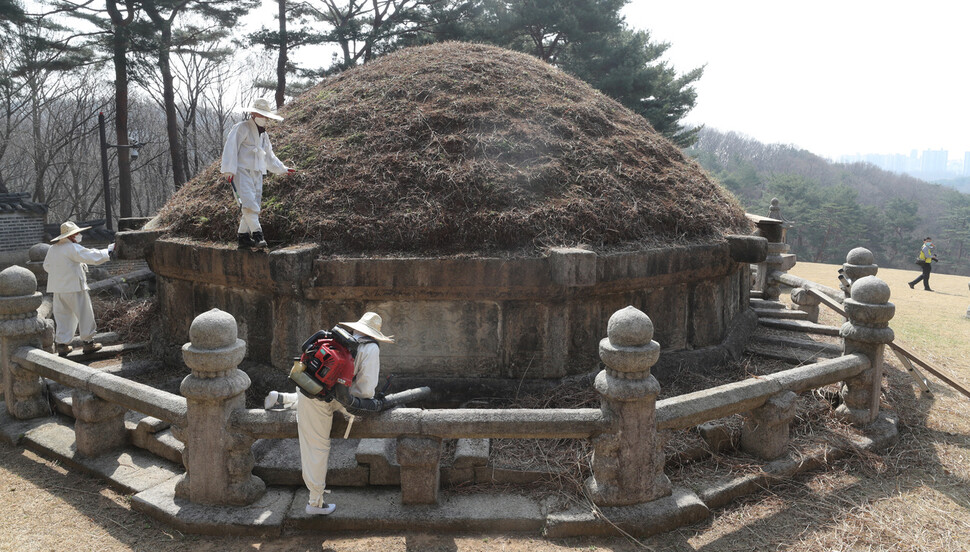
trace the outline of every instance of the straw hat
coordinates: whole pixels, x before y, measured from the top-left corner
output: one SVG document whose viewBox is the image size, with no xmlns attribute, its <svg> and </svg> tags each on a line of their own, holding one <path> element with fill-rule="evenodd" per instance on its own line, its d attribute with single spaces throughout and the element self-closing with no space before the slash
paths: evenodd
<svg viewBox="0 0 970 552">
<path fill-rule="evenodd" d="M 51 240 L 51 243 L 55 243 L 61 240 L 90 229 L 90 227 L 78 227 L 73 221 L 68 221 L 60 225 L 61 234 L 55 238 Z"/>
<path fill-rule="evenodd" d="M 275 113 L 275 109 L 270 102 L 270 101 L 264 98 L 258 98 L 249 106 L 241 108 L 241 111 L 247 113 L 258 113 L 268 118 L 278 121 L 282 121 L 284 118 Z"/>
<path fill-rule="evenodd" d="M 394 343 L 393 336 L 386 336 L 381 332 L 382 322 L 381 316 L 373 312 L 367 312 L 356 322 L 340 322 L 339 324 L 373 338 L 378 341 L 389 343 Z"/>
</svg>

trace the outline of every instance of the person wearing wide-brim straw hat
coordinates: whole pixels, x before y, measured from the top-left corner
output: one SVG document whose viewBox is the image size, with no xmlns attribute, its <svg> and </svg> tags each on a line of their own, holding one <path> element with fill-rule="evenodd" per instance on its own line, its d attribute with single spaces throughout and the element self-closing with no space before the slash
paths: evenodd
<svg viewBox="0 0 970 552">
<path fill-rule="evenodd" d="M 297 171 L 287 167 L 275 155 L 266 128 L 269 121 L 282 121 L 283 117 L 279 116 L 268 100 L 260 98 L 240 110 L 248 115 L 246 120 L 233 126 L 226 139 L 221 162 L 221 173 L 228 181 L 241 208 L 241 216 L 237 235 L 238 249 L 265 248 L 266 243 L 259 220 L 263 186 L 263 176 L 267 171 L 277 174 L 289 174 Z"/>
<path fill-rule="evenodd" d="M 354 358 L 354 378 L 349 390 L 349 397 L 341 397 L 343 389 L 337 391 L 336 398 L 314 397 L 304 392 L 296 393 L 281 393 L 271 390 L 264 402 L 265 409 L 290 408 L 295 404 L 297 409 L 298 431 L 303 479 L 309 491 L 309 499 L 304 511 L 311 515 L 326 515 L 333 512 L 337 506 L 324 502 L 330 445 L 330 435 L 334 412 L 342 410 L 344 406 L 352 413 L 377 412 L 381 410 L 383 396 L 375 396 L 380 370 L 380 354 L 379 343 L 394 343 L 393 337 L 382 333 L 382 317 L 376 313 L 367 311 L 357 322 L 340 322 L 339 325 L 351 330 L 358 344 Z"/>
<path fill-rule="evenodd" d="M 96 331 L 96 325 L 85 273 L 88 264 L 97 265 L 109 260 L 113 251 L 113 243 L 105 250 L 89 249 L 81 246 L 82 233 L 91 227 L 80 227 L 71 220 L 60 225 L 61 234 L 51 240 L 53 244 L 47 252 L 43 266 L 48 275 L 47 291 L 53 294 L 53 315 L 55 323 L 55 338 L 56 350 L 59 355 L 65 356 L 72 351 L 71 343 L 77 330 L 83 345 L 83 353 L 87 354 L 92 353 L 102 348 L 101 344 L 93 342 L 93 337 Z"/>
</svg>

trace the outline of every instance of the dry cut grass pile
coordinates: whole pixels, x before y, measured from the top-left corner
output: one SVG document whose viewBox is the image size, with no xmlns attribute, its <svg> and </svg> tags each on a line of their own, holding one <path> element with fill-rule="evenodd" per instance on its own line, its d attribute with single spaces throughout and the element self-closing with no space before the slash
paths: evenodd
<svg viewBox="0 0 970 552">
<path fill-rule="evenodd" d="M 268 239 L 286 244 L 309 242 L 323 244 L 326 253 L 449 254 L 468 252 L 532 251 L 550 246 L 629 247 L 672 242 L 701 242 L 719 239 L 723 233 L 746 232 L 747 224 L 736 200 L 642 118 L 575 78 L 532 57 L 490 46 L 458 42 L 406 49 L 323 81 L 281 110 L 286 122 L 269 129 L 279 158 L 300 171 L 293 176 L 266 178 L 261 222 Z M 234 241 L 239 211 L 215 163 L 176 193 L 159 214 L 176 236 L 219 241 Z"/>
</svg>

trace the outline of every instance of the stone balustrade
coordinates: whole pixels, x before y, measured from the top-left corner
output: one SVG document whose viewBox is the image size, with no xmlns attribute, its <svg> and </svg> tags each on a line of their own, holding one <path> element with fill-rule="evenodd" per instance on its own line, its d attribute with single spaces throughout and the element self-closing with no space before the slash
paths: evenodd
<svg viewBox="0 0 970 552">
<path fill-rule="evenodd" d="M 845 304 L 848 320 L 841 330 L 846 350 L 842 357 L 659 401 L 660 385 L 650 372 L 660 356 L 660 344 L 654 341 L 654 324 L 646 314 L 631 306 L 613 313 L 598 351 L 605 367 L 594 379 L 601 401 L 600 409 L 498 410 L 481 409 L 437 410 L 402 408 L 359 419 L 353 425 L 350 437 L 397 437 L 403 505 L 437 503 L 440 483 L 441 440 L 448 438 L 589 438 L 593 447 L 592 474 L 585 486 L 596 505 L 616 508 L 664 500 L 673 492 L 664 471 L 661 431 L 692 427 L 740 412 L 745 416 L 741 448 L 764 459 L 774 458 L 787 449 L 795 394 L 839 381 L 845 382 L 839 415 L 859 427 L 873 422 L 878 414 L 883 345 L 893 339 L 888 323 L 894 313 L 887 284 L 871 275 L 857 279 Z M 124 444 L 120 418 L 126 408 L 172 422 L 175 436 L 186 445 L 182 456 L 186 472 L 175 486 L 175 496 L 202 504 L 242 505 L 254 503 L 265 493 L 265 483 L 252 473 L 254 439 L 296 437 L 296 413 L 245 409 L 245 393 L 251 381 L 238 367 L 245 354 L 246 343 L 238 338 L 235 318 L 217 308 L 195 317 L 182 355 L 191 372 L 181 383 L 182 397 L 162 392 L 86 367 L 50 353 L 49 326 L 35 314 L 40 302 L 32 272 L 14 266 L 0 273 L 0 359 L 7 411 L 15 418 L 24 419 L 49 414 L 42 387 L 41 375 L 74 388 L 75 430 L 79 453 L 96 456 Z M 343 436 L 345 422 L 335 418 L 334 436 Z"/>
</svg>

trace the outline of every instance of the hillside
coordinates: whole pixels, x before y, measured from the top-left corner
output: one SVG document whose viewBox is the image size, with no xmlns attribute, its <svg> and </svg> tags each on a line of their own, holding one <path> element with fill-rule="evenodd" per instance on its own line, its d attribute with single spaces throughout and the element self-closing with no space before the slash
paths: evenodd
<svg viewBox="0 0 970 552">
<path fill-rule="evenodd" d="M 401 50 L 323 81 L 281 110 L 287 121 L 270 129 L 277 156 L 300 171 L 291 177 L 267 177 L 261 221 L 268 239 L 283 244 L 318 242 L 329 253 L 447 254 L 488 251 L 535 251 L 547 246 L 584 245 L 599 249 L 718 240 L 725 233 L 749 232 L 741 206 L 703 170 L 639 116 L 579 80 L 530 56 L 486 45 L 447 43 Z M 220 182 L 216 163 L 179 190 L 160 212 L 160 222 L 171 227 L 173 235 L 234 242 L 238 216 L 225 183 Z"/>
<path fill-rule="evenodd" d="M 936 270 L 965 275 L 970 271 L 970 196 L 948 187 L 885 171 L 869 164 L 838 164 L 792 146 L 775 144 L 767 145 L 733 132 L 725 133 L 710 129 L 703 129 L 695 146 L 687 152 L 735 195 L 748 211 L 766 215 L 772 197 L 780 198 L 783 216 L 795 223 L 789 242 L 801 260 L 840 263 L 849 249 L 862 245 L 872 250 L 880 266 L 910 268 L 916 249 L 926 235 L 934 237 L 938 253 L 944 261 Z"/>
</svg>

